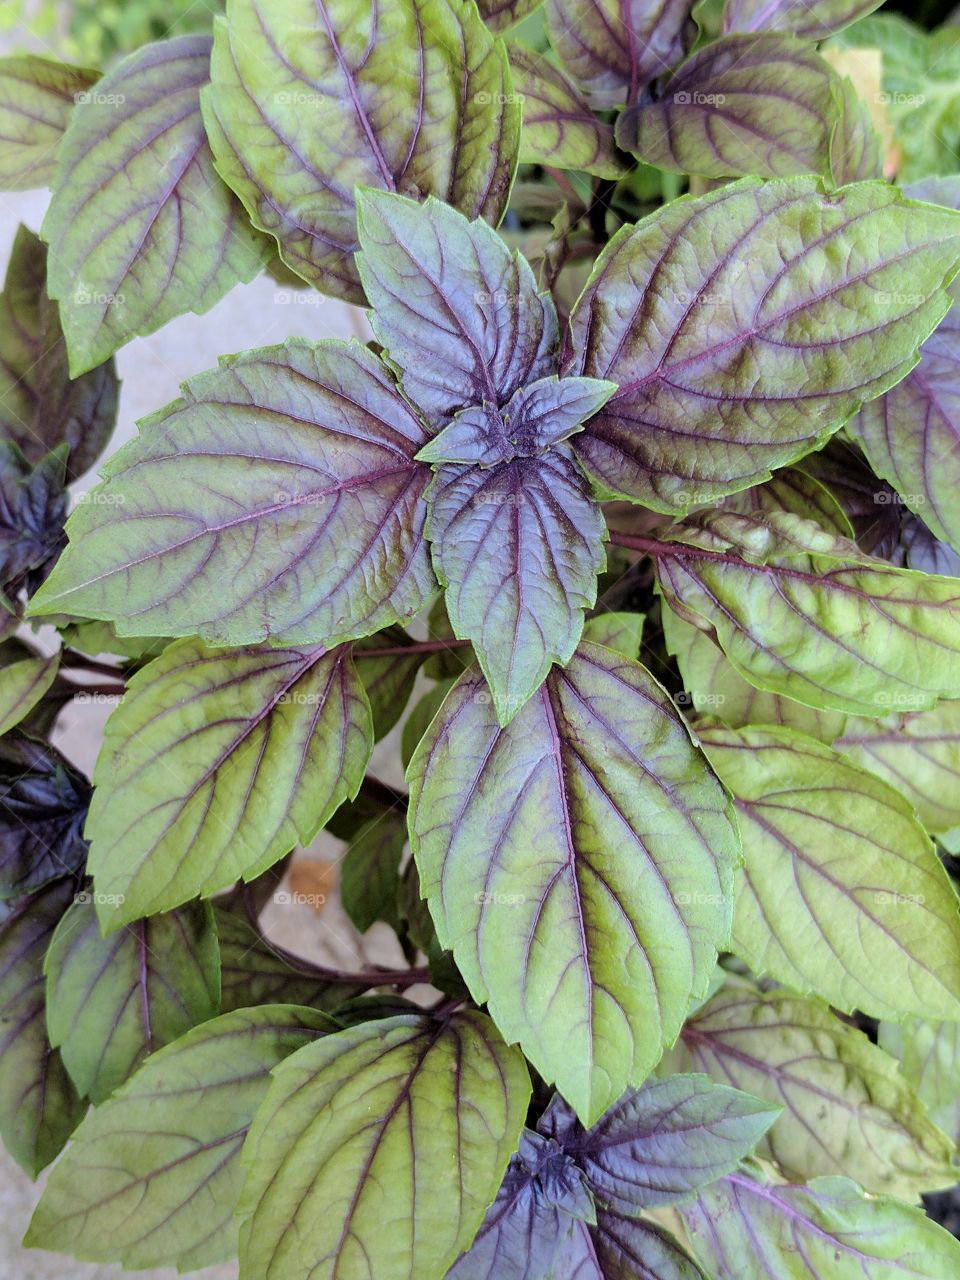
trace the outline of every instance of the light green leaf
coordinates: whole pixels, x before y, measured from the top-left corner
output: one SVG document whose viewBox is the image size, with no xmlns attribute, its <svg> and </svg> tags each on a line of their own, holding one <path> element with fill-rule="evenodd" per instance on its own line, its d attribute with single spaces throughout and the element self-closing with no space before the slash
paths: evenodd
<svg viewBox="0 0 960 1280">
<path fill-rule="evenodd" d="M 251 880 L 300 842 L 307 845 L 343 800 L 356 795 L 372 746 L 371 710 L 347 648 L 302 650 L 261 647 L 215 651 L 196 639 L 176 642 L 132 678 L 123 702 L 110 718 L 94 776 L 95 788 L 86 830 L 92 845 L 88 867 L 95 880 L 101 919 L 108 929 L 229 887 L 240 878 Z"/>
<path fill-rule="evenodd" d="M 635 660 L 639 659 L 645 618 L 643 614 L 611 611 L 597 614 L 585 621 L 583 636 L 584 640 L 609 647 L 626 657 Z"/>
<path fill-rule="evenodd" d="M 220 1000 L 220 963 L 217 936 L 209 906 L 196 904 L 175 912 L 144 919 L 106 939 L 100 933 L 93 893 L 83 893 L 62 917 L 43 962 L 47 983 L 47 1025 L 51 1044 L 60 1050 L 72 1080 L 82 1095 L 99 1104 L 132 1075 L 143 1058 L 218 1013 Z"/>
<path fill-rule="evenodd" d="M 49 658 L 27 658 L 0 668 L 0 735 L 4 734 L 21 722 L 42 699 L 55 680 L 59 664 L 59 653 Z"/>
<path fill-rule="evenodd" d="M 131 1269 L 173 1265 L 190 1271 L 228 1257 L 236 1251 L 237 1223 L 232 1213 L 243 1185 L 240 1152 L 249 1124 L 268 1088 L 271 1070 L 291 1054 L 337 1026 L 320 1012 L 286 1005 L 266 1005 L 223 1015 L 196 1028 L 150 1058 L 115 1095 L 89 1115 L 51 1177 L 27 1233 L 25 1244 L 68 1253 L 85 1261 L 118 1262 Z"/>
<path fill-rule="evenodd" d="M 475 1001 L 486 1002 L 503 1035 L 518 1042 L 546 1081 L 552 1082 L 589 1125 L 632 1084 L 640 1084 L 679 1031 L 691 998 L 706 991 L 718 948 L 727 944 L 738 842 L 727 799 L 667 695 L 644 668 L 607 648 L 583 643 L 566 669 L 557 668 L 506 728 L 500 727 L 480 673 L 469 672 L 455 685 L 408 766 L 411 842 L 441 944 L 451 950 Z"/>
<path fill-rule="evenodd" d="M 814 992 L 847 1013 L 858 1008 L 877 1017 L 897 1020 L 909 1015 L 960 1019 L 960 901 L 910 805 L 899 793 L 827 747 L 788 729 L 729 729 L 710 727 L 700 729 L 700 742 L 721 779 L 733 794 L 743 841 L 744 866 L 738 874 L 732 947 L 759 974 L 768 974 L 803 994 Z"/>
<path fill-rule="evenodd" d="M 472 1010 L 440 1022 L 409 1015 L 362 1023 L 301 1050 L 275 1070 L 271 1088 L 253 1123 L 242 1157 L 247 1173 L 241 1204 L 241 1280 L 353 1280 L 363 1275 L 382 1280 L 441 1277 L 473 1239 L 520 1138 L 531 1090 L 523 1056 L 503 1044 L 489 1019 Z"/>
<path fill-rule="evenodd" d="M 89 96 L 86 91 L 101 77 L 98 71 L 76 67 L 30 54 L 0 58 L 0 190 L 17 191 L 47 185 L 55 173 L 57 150 L 77 102 Z"/>
<path fill-rule="evenodd" d="M 76 111 L 59 150 L 53 196 L 42 229 L 50 248 L 48 278 L 50 296 L 57 299 L 74 377 L 98 365 L 136 335 L 149 334 L 185 311 L 207 312 L 236 282 L 252 280 L 266 260 L 265 246 L 248 225 L 239 206 L 215 172 L 200 113 L 199 91 L 207 81 L 211 41 L 206 35 L 176 37 L 142 47 L 111 70 Z"/>
<path fill-rule="evenodd" d="M 784 1108 L 757 1153 L 776 1162 L 787 1177 L 802 1181 L 816 1176 L 839 1174 L 855 1178 L 871 1192 L 887 1193 L 913 1202 L 921 1193 L 954 1184 L 953 1143 L 937 1128 L 893 1058 L 820 1003 L 775 990 L 765 994 L 753 989 L 729 988 L 721 991 L 685 1025 L 675 1062 L 681 1070 L 703 1070 L 717 1080 Z"/>
<path fill-rule="evenodd" d="M 491 35 L 470 0 L 385 0 L 374 6 L 362 0 L 262 0 L 259 4 L 228 0 L 226 19 L 216 23 L 210 87 L 203 94 L 204 117 L 220 175 L 240 197 L 256 227 L 276 237 L 284 263 L 325 292 L 362 304 L 364 299 L 353 258 L 357 243 L 354 192 L 370 185 L 420 198 L 434 194 L 468 215 L 499 222 L 509 197 L 520 137 L 520 107 L 512 92 L 505 46 Z"/>
<path fill-rule="evenodd" d="M 955 1141 L 960 1140 L 960 1023 L 912 1020 L 899 1025 L 881 1022 L 878 1032 L 878 1041 L 882 1048 L 899 1060 L 903 1074 L 929 1109 L 930 1117 Z"/>
</svg>

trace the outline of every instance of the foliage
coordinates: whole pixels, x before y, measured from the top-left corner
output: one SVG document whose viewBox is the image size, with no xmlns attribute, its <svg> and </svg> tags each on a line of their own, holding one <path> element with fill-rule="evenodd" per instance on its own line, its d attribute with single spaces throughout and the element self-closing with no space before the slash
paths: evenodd
<svg viewBox="0 0 960 1280">
<path fill-rule="evenodd" d="M 960 595 L 960 430 L 957 28 L 929 32 L 867 0 L 546 0 L 228 0 L 223 15 L 137 4 L 89 29 L 86 4 L 74 5 L 70 63 L 26 54 L 0 59 L 0 187 L 52 186 L 41 234 L 19 231 L 0 308 L 0 1136 L 31 1177 L 58 1157 L 26 1241 L 94 1262 L 196 1269 L 239 1253 L 242 1280 L 788 1280 L 956 1276 L 960 1245 L 918 1207 L 920 1196 L 955 1185 L 960 1083 Z M 69 514 L 71 486 L 104 455 L 118 410 L 114 352 L 187 311 L 203 312 L 262 270 L 367 309 L 372 341 L 287 339 L 223 358 L 150 416 Z M 339 970 L 270 942 L 263 912 L 297 897 L 289 856 L 323 832 L 340 843 L 340 900 L 355 928 L 394 934 L 401 967 Z M 50 739 L 66 702 L 114 699 L 92 781 Z M 407 791 L 370 772 L 375 743 L 405 767 Z"/>
</svg>

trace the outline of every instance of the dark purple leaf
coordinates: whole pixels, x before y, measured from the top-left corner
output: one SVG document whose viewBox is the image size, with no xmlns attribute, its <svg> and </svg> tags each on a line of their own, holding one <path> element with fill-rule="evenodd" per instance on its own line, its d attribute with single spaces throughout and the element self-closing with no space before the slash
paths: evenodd
<svg viewBox="0 0 960 1280">
<path fill-rule="evenodd" d="M 50 1047 L 45 1022 L 45 985 L 43 963 L 48 943 L 61 916 L 75 896 L 76 884 L 70 877 L 53 882 L 27 900 L 0 924 L 0 1131 L 5 1147 L 32 1178 L 55 1158 L 82 1117 L 85 1106 L 70 1081 L 59 1053 Z"/>
<path fill-rule="evenodd" d="M 782 31 L 816 41 L 824 39 L 879 8 L 883 0 L 726 0 L 723 28 L 725 32 Z"/>
<path fill-rule="evenodd" d="M 547 13 L 551 43 L 568 71 L 581 86 L 595 108 L 606 108 L 633 102 L 648 85 L 672 69 L 683 56 L 685 30 L 693 0 L 548 0 Z"/>
<path fill-rule="evenodd" d="M 88 847 L 82 835 L 90 797 L 90 784 L 54 747 L 15 732 L 0 739 L 0 898 L 8 898 L 37 888 L 50 880 L 78 872 L 84 865 Z"/>
<path fill-rule="evenodd" d="M 892 559 L 896 556 L 901 538 L 901 518 L 902 506 L 894 490 L 871 470 L 859 448 L 843 435 L 832 438 L 821 451 L 809 454 L 797 464 L 797 469 L 822 483 L 839 502 L 852 526 L 856 543 L 864 551 L 879 558 Z"/>
<path fill-rule="evenodd" d="M 621 114 L 616 125 L 617 145 L 660 168 L 716 178 L 749 174 L 771 177 L 830 172 L 830 138 L 841 117 L 837 75 L 809 44 L 791 35 L 742 36 L 733 34 L 706 45 L 680 66 L 656 102 L 638 102 Z"/>
<path fill-rule="evenodd" d="M 878 396 L 905 374 L 920 344 L 945 315 L 950 300 L 942 288 L 960 253 L 960 217 L 946 210 L 906 201 L 892 188 L 866 182 L 826 196 L 814 177 L 764 183 L 746 179 L 694 200 L 677 201 L 617 235 L 602 254 L 573 314 L 573 374 L 613 379 L 621 387 L 571 445 L 604 496 L 623 496 L 660 511 L 682 511 L 747 487 L 826 442 L 861 401 Z"/>
<path fill-rule="evenodd" d="M 663 1228 L 650 1220 L 628 1217 L 601 1208 L 597 1216 L 597 1222 L 590 1232 L 603 1280 L 708 1280 L 705 1274 L 674 1238 Z"/>
<path fill-rule="evenodd" d="M 39 238 L 22 225 L 14 242 L 0 304 L 0 436 L 18 445 L 29 462 L 36 463 L 62 442 L 69 446 L 68 476 L 71 480 L 89 470 L 110 439 L 116 418 L 118 383 L 112 359 L 74 380 L 69 378 L 67 354 L 56 303 L 46 295 L 47 252 Z"/>
<path fill-rule="evenodd" d="M 905 512 L 900 531 L 900 544 L 905 564 L 909 568 L 932 574 L 960 577 L 960 554 L 945 542 L 938 540 L 920 518 L 910 513 Z"/>
<path fill-rule="evenodd" d="M 32 467 L 16 445 L 0 440 L 0 592 L 13 596 L 24 584 L 29 594 L 42 578 L 44 572 L 63 547 L 68 498 L 65 490 L 67 447 L 63 444 Z"/>
<path fill-rule="evenodd" d="M 70 545 L 34 603 L 53 613 L 67 612 L 114 621 L 122 634 L 201 635 L 222 644 L 237 645 L 263 640 L 326 645 L 372 633 L 418 612 L 436 589 L 422 528 L 426 513 L 422 499 L 431 471 L 413 457 L 429 438 L 382 363 L 360 344 L 289 339 L 284 345 L 223 359 L 220 368 L 186 382 L 183 397 L 143 422 L 140 436 L 111 460 L 94 498 L 70 517 Z"/>
<path fill-rule="evenodd" d="M 445 424 L 450 415 L 467 406 L 489 404 L 501 408 L 519 388 L 557 372 L 558 334 L 556 310 L 549 294 L 539 292 L 529 264 L 482 221 L 471 222 L 457 211 L 431 198 L 422 205 L 395 195 L 367 190 L 359 195 L 360 275 L 374 312 L 374 332 L 399 370 L 404 390 L 436 428 Z"/>
</svg>

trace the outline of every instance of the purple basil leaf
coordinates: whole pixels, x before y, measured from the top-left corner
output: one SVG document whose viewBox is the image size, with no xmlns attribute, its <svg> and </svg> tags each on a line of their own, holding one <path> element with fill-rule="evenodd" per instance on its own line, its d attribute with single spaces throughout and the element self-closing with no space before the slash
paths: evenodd
<svg viewBox="0 0 960 1280">
<path fill-rule="evenodd" d="M 724 10 L 723 25 L 724 32 L 781 31 L 819 42 L 879 8 L 883 0 L 727 0 Z"/>
<path fill-rule="evenodd" d="M 821 451 L 807 455 L 797 465 L 797 469 L 823 484 L 839 503 L 851 524 L 857 545 L 867 553 L 885 559 L 896 557 L 901 537 L 901 501 L 890 486 L 878 478 L 868 465 L 860 449 L 844 435 L 834 436 Z"/>
<path fill-rule="evenodd" d="M 82 835 L 91 793 L 88 781 L 52 746 L 15 732 L 0 739 L 0 898 L 8 898 L 33 890 L 53 879 L 78 872 L 86 861 L 87 845 Z"/>
<path fill-rule="evenodd" d="M 849 77 L 842 77 L 837 86 L 840 108 L 839 118 L 830 140 L 830 173 L 834 183 L 838 188 L 857 181 L 881 178 L 884 172 L 884 143 L 874 126 L 869 106 L 858 94 L 856 89 Z"/>
<path fill-rule="evenodd" d="M 428 530 L 436 573 L 444 586 L 449 616 L 456 635 L 471 639 L 489 685 L 498 718 L 505 725 L 537 689 L 554 662 L 567 663 L 582 634 L 584 611 L 595 604 L 597 574 L 605 565 L 603 517 L 567 447 L 559 446 L 537 456 L 521 456 L 493 468 L 442 465 L 428 493 L 430 512 Z"/>
<path fill-rule="evenodd" d="M 522 21 L 540 7 L 544 0 L 478 0 L 478 8 L 488 27 L 496 33 L 503 32 Z"/>
<path fill-rule="evenodd" d="M 683 55 L 685 28 L 694 0 L 548 0 L 547 12 L 551 43 L 565 67 L 585 91 L 592 105 L 598 108 L 617 106 L 634 101 L 642 90 L 673 68 Z"/>
<path fill-rule="evenodd" d="M 879 182 L 859 184 L 827 197 L 815 178 L 807 177 L 763 184 L 748 179 L 693 200 L 676 202 L 616 236 L 600 257 L 572 318 L 574 357 L 569 373 L 613 379 L 621 387 L 571 444 L 603 495 L 630 498 L 656 510 L 678 512 L 747 487 L 826 442 L 861 401 L 878 396 L 902 377 L 915 359 L 916 349 L 945 315 L 950 299 L 941 287 L 960 255 L 960 219 L 950 211 L 910 202 Z"/>
<path fill-rule="evenodd" d="M 583 1225 L 595 1221 L 595 1209 L 581 1171 L 554 1141 L 526 1129 L 499 1191 L 472 1245 L 448 1273 L 447 1280 L 552 1280 L 604 1280 L 598 1267 L 588 1267 L 593 1251 Z"/>
<path fill-rule="evenodd" d="M 58 555 L 64 544 L 63 528 L 67 513 L 66 472 L 67 445 L 61 445 L 32 467 L 16 445 L 0 441 L 0 592 L 13 595 L 25 584 L 29 593 L 37 586 L 50 562 Z"/>
<path fill-rule="evenodd" d="M 74 376 L 101 364 L 134 336 L 149 334 L 186 311 L 206 312 L 239 281 L 251 281 L 266 260 L 265 243 L 250 227 L 238 202 L 217 175 L 201 118 L 200 89 L 209 79 L 211 40 L 208 35 L 186 35 L 145 45 L 112 68 L 76 108 L 60 146 L 52 199 L 43 224 L 43 237 L 49 245 L 48 278 L 49 295 L 57 300 Z"/>
<path fill-rule="evenodd" d="M 86 1109 L 70 1080 L 58 1051 L 50 1047 L 45 1022 L 45 984 L 42 961 L 57 923 L 73 899 L 76 883 L 71 879 L 59 879 L 25 901 L 0 924 L 0 1134 L 7 1149 L 29 1176 L 34 1177 L 59 1153 Z"/>
<path fill-rule="evenodd" d="M 596 1226 L 591 1231 L 592 1241 L 604 1280 L 707 1280 L 706 1275 L 675 1239 L 663 1228 L 650 1220 L 633 1218 L 602 1209 L 598 1211 Z"/>
<path fill-rule="evenodd" d="M 69 446 L 68 479 L 73 479 L 89 470 L 106 445 L 115 424 L 119 384 L 112 359 L 74 380 L 69 378 L 66 349 L 56 303 L 46 294 L 47 257 L 44 245 L 28 228 L 21 225 L 14 242 L 0 304 L 0 436 L 16 444 L 30 462 L 37 463 L 51 450 L 63 442 Z"/>
<path fill-rule="evenodd" d="M 331 647 L 340 640 L 367 635 L 419 611 L 436 589 L 423 532 L 426 508 L 421 498 L 432 473 L 413 457 L 429 437 L 379 359 L 356 343 L 288 340 L 285 344 L 224 359 L 220 368 L 188 380 L 182 398 L 143 422 L 140 436 L 110 460 L 97 499 L 77 509 L 67 527 L 72 541 L 34 601 L 43 611 L 109 619 L 123 635 L 199 635 L 223 644 L 240 645 L 264 639 Z"/>
<path fill-rule="evenodd" d="M 275 237 L 286 266 L 323 291 L 362 305 L 364 297 L 353 255 L 357 245 L 355 191 L 368 185 L 421 199 L 431 194 L 472 216 L 498 223 L 505 212 L 516 167 L 522 111 L 511 82 L 505 45 L 493 37 L 470 0 L 383 0 L 361 11 L 352 0 L 235 0 L 216 24 L 210 86 L 203 93 L 204 118 L 220 174 L 241 198 L 255 226 Z"/>
<path fill-rule="evenodd" d="M 909 568 L 932 574 L 955 577 L 960 577 L 960 554 L 945 542 L 938 540 L 919 517 L 906 512 L 903 519 L 900 532 L 900 544 L 905 565 Z"/>
<path fill-rule="evenodd" d="M 678 1033 L 693 993 L 704 991 L 729 931 L 733 869 L 740 851 L 727 800 L 667 694 L 642 666 L 602 646 L 582 643 L 566 669 L 557 667 L 506 728 L 499 726 L 485 682 L 477 671 L 466 672 L 449 694 L 409 764 L 411 842 L 440 942 L 450 949 L 475 1000 L 487 1003 L 504 1036 L 520 1041 L 526 1055 L 548 1082 L 552 1081 L 586 1123 L 592 1123 L 650 1070 Z"/>
<path fill-rule="evenodd" d="M 715 1084 L 707 1075 L 681 1074 L 650 1082 L 626 1094 L 588 1131 L 567 1131 L 563 1145 L 583 1169 L 598 1204 L 628 1216 L 637 1216 L 641 1209 L 673 1204 L 690 1197 L 701 1187 L 732 1171 L 754 1148 L 782 1110 L 738 1090 Z M 553 1109 L 567 1105 L 557 1099 Z"/>
<path fill-rule="evenodd" d="M 830 172 L 830 140 L 841 114 L 837 75 L 810 45 L 792 36 L 769 35 L 751 36 L 732 35 L 706 45 L 684 63 L 666 85 L 658 102 L 639 102 L 625 110 L 616 123 L 616 143 L 649 164 L 665 169 L 717 178 L 740 175 L 777 176 Z"/>
<path fill-rule="evenodd" d="M 938 328 L 922 346 L 919 363 L 883 397 L 864 406 L 848 428 L 863 447 L 874 469 L 894 486 L 907 506 L 917 513 L 936 536 L 960 551 L 960 309 L 955 303 Z M 905 195 L 956 210 L 960 208 L 960 176 L 926 180 L 905 189 Z M 960 294 L 956 284 L 951 291 L 955 300 Z"/>
<path fill-rule="evenodd" d="M 398 367 L 405 392 L 434 426 L 442 426 L 450 415 L 467 406 L 481 404 L 504 405 L 519 388 L 557 371 L 558 321 L 551 296 L 539 292 L 529 264 L 483 221 L 471 221 L 441 202 L 430 198 L 423 205 L 389 193 L 362 191 L 358 198 L 358 220 L 361 251 L 358 260 L 361 278 L 373 309 L 372 326 L 393 364 Z"/>
</svg>

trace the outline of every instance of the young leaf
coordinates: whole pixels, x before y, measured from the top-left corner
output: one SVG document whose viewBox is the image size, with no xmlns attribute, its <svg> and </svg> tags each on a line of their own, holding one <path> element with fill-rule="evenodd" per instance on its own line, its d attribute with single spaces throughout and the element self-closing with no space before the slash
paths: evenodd
<svg viewBox="0 0 960 1280">
<path fill-rule="evenodd" d="M 241 1276 L 248 1280 L 324 1280 L 366 1274 L 385 1280 L 405 1280 L 412 1276 L 442 1276 L 475 1234 L 487 1206 L 494 1199 L 510 1155 L 516 1149 L 531 1091 L 522 1055 L 504 1045 L 487 1017 L 471 1010 L 440 1023 L 412 1014 L 357 1025 L 299 1051 L 274 1071 L 271 1088 L 254 1121 L 242 1157 L 248 1174 L 238 1212 L 241 1218 Z M 446 1195 L 425 1194 L 428 1187 L 445 1189 Z"/>
<path fill-rule="evenodd" d="M 743 841 L 744 865 L 738 876 L 732 947 L 759 974 L 767 974 L 803 993 L 815 992 L 847 1013 L 857 1008 L 878 1017 L 928 1016 L 960 1019 L 960 918 L 957 895 L 909 803 L 885 783 L 850 764 L 836 752 L 790 730 L 702 728 L 699 741 L 721 779 L 733 794 Z"/>
<path fill-rule="evenodd" d="M 7 1150 L 32 1179 L 57 1156 L 86 1109 L 70 1080 L 59 1053 L 49 1045 L 45 1021 L 44 953 L 58 921 L 72 899 L 76 884 L 69 878 L 52 883 L 22 904 L 0 924 L 0 1135 Z"/>
<path fill-rule="evenodd" d="M 81 894 L 63 916 L 52 939 L 44 963 L 47 986 L 47 1025 L 51 1044 L 59 1050 L 73 1082 L 81 1094 L 98 1105 L 131 1076 L 143 1058 L 218 1012 L 220 996 L 219 951 L 210 906 L 191 905 L 175 912 L 146 919 L 105 939 L 100 933 L 93 894 Z"/>
<path fill-rule="evenodd" d="M 773 177 L 830 172 L 830 141 L 841 115 L 837 75 L 809 44 L 791 35 L 727 35 L 701 48 L 679 67 L 656 102 L 638 102 L 620 115 L 615 129 L 618 146 L 661 168 L 715 178 L 742 175 Z"/>
<path fill-rule="evenodd" d="M 585 620 L 583 636 L 584 640 L 611 648 L 624 656 L 633 660 L 639 660 L 645 618 L 643 614 L 605 611 Z"/>
<path fill-rule="evenodd" d="M 87 829 L 92 843 L 89 869 L 95 880 L 103 923 L 110 929 L 228 887 L 240 878 L 252 880 L 298 843 L 308 844 L 343 800 L 356 794 L 373 744 L 369 706 L 346 646 L 330 652 L 259 647 L 217 651 L 189 638 L 173 645 L 133 677 L 121 706 L 110 718 L 94 777 L 96 785 Z"/>
<path fill-rule="evenodd" d="M 567 448 L 561 445 L 537 456 L 522 456 L 492 469 L 442 465 L 428 494 L 430 513 L 427 529 L 438 579 L 444 585 L 449 616 L 456 635 L 471 639 L 501 723 L 507 724 L 539 687 L 554 662 L 568 662 L 582 633 L 584 611 L 596 602 L 596 574 L 604 567 L 605 522 Z"/>
<path fill-rule="evenodd" d="M 311 1006 L 328 1011 L 337 1009 L 343 1002 L 366 990 L 366 986 L 326 981 L 309 964 L 271 944 L 236 913 L 214 907 L 214 913 L 220 949 L 221 973 L 221 1014 L 250 1007 L 278 1003 Z"/>
<path fill-rule="evenodd" d="M 862 401 L 877 396 L 902 377 L 950 304 L 942 288 L 960 258 L 960 214 L 905 200 L 891 187 L 866 182 L 827 197 L 815 178 L 810 177 L 764 183 L 747 179 L 696 199 L 675 202 L 615 236 L 600 257 L 571 318 L 576 357 L 568 373 L 614 379 L 621 387 L 572 444 L 603 495 L 628 498 L 660 511 L 678 512 L 753 485 L 824 442 Z"/>
<path fill-rule="evenodd" d="M 713 1082 L 706 1075 L 678 1074 L 628 1092 L 588 1130 L 583 1130 L 562 1099 L 556 1098 L 539 1128 L 560 1142 L 585 1173 L 589 1187 L 600 1205 L 629 1217 L 638 1217 L 639 1210 L 674 1204 L 689 1198 L 701 1187 L 736 1168 L 743 1157 L 748 1156 L 780 1113 L 780 1108 Z"/>
<path fill-rule="evenodd" d="M 900 383 L 879 399 L 864 406 L 848 427 L 862 446 L 874 470 L 892 484 L 909 507 L 918 512 L 933 532 L 960 550 L 960 501 L 957 496 L 960 481 L 960 361 L 956 355 L 960 334 L 960 311 L 955 304 L 932 336 L 923 344 L 919 362 Z M 960 176 L 915 184 L 906 190 L 910 195 L 955 209 L 960 208 Z"/>
<path fill-rule="evenodd" d="M 96 367 L 134 336 L 148 334 L 185 311 L 206 312 L 238 281 L 250 281 L 264 264 L 264 248 L 215 171 L 200 116 L 199 89 L 207 82 L 211 42 L 206 35 L 176 37 L 140 48 L 111 70 L 74 114 L 60 148 L 52 200 L 43 225 L 43 236 L 50 246 L 48 281 L 50 296 L 58 301 L 73 377 Z"/>
<path fill-rule="evenodd" d="M 566 68 L 585 91 L 592 105 L 600 109 L 634 101 L 652 80 L 659 78 L 681 59 L 684 48 L 684 29 L 691 6 L 689 0 L 575 0 L 548 0 L 547 14 L 551 45 Z"/>
<path fill-rule="evenodd" d="M 217 21 L 209 88 L 203 92 L 204 117 L 219 173 L 240 197 L 256 227 L 276 237 L 284 263 L 323 291 L 360 304 L 365 300 L 352 255 L 357 246 L 354 194 L 358 187 L 373 186 L 422 198 L 432 193 L 471 216 L 499 222 L 509 198 L 520 135 L 520 106 L 512 91 L 505 47 L 490 34 L 474 6 L 465 0 L 385 0 L 371 10 L 353 0 L 265 0 L 257 5 L 228 0 L 226 20 Z"/>
<path fill-rule="evenodd" d="M 881 718 L 894 707 L 916 710 L 933 706 L 938 697 L 960 698 L 960 584 L 955 580 L 901 569 L 865 556 L 853 545 L 792 514 L 746 517 L 716 514 L 673 530 L 688 546 L 657 558 L 658 584 L 668 605 L 712 635 L 741 676 L 757 687 L 819 708 Z"/>
<path fill-rule="evenodd" d="M 537 693 L 505 729 L 499 725 L 482 677 L 470 671 L 454 687 L 409 765 L 411 840 L 441 944 L 451 949 L 475 1000 L 486 1003 L 506 1038 L 518 1041 L 544 1079 L 554 1082 L 585 1123 L 591 1123 L 632 1084 L 643 1080 L 680 1029 L 691 995 L 705 991 L 717 948 L 727 942 L 733 869 L 738 859 L 738 841 L 724 795 L 667 696 L 644 668 L 602 647 L 583 644 L 566 669 L 555 668 Z"/>
<path fill-rule="evenodd" d="M 880 6 L 883 0 L 803 0 L 799 3 L 795 0 L 726 0 L 723 17 L 723 28 L 725 32 L 779 31 L 792 33 L 814 41 L 821 41 L 871 13 Z"/>
<path fill-rule="evenodd" d="M 47 294 L 47 254 L 41 240 L 22 225 L 14 241 L 0 304 L 0 436 L 18 446 L 28 461 L 36 464 L 51 450 L 64 443 L 69 446 L 68 477 L 72 480 L 90 469 L 106 445 L 115 424 L 119 386 L 112 360 L 73 380 L 69 379 L 67 354 L 56 303 Z"/>
<path fill-rule="evenodd" d="M 612 126 L 599 118 L 561 68 L 519 42 L 509 44 L 510 65 L 515 88 L 523 103 L 523 125 L 520 150 L 521 163 L 548 165 L 558 168 L 583 171 L 602 178 L 615 179 L 624 176 L 627 168 L 617 156 Z"/>
<path fill-rule="evenodd" d="M 0 900 L 33 891 L 49 881 L 80 871 L 86 859 L 88 847 L 82 835 L 90 797 L 90 783 L 52 746 L 17 732 L 0 739 Z"/>
<path fill-rule="evenodd" d="M 960 1265 L 960 1243 L 918 1209 L 888 1197 L 867 1198 L 856 1184 L 844 1178 L 818 1178 L 806 1186 L 775 1186 L 747 1173 L 733 1174 L 704 1191 L 695 1205 L 681 1211 L 694 1248 L 715 1280 L 953 1280 Z"/>
<path fill-rule="evenodd" d="M 881 1023 L 878 1033 L 878 1041 L 882 1048 L 899 1060 L 903 1074 L 916 1090 L 918 1096 L 929 1109 L 930 1117 L 956 1142 L 960 1137 L 960 1023 L 914 1020 L 900 1025 Z"/>
<path fill-rule="evenodd" d="M 425 510 L 421 498 L 431 472 L 413 459 L 428 437 L 380 361 L 357 343 L 288 341 L 283 345 L 222 360 L 220 368 L 184 383 L 184 397 L 143 422 L 140 436 L 111 459 L 94 500 L 74 513 L 68 527 L 71 544 L 32 603 L 38 613 L 71 613 L 114 621 L 121 634 L 201 635 L 210 641 L 239 646 L 265 639 L 294 644 L 335 643 L 371 633 L 416 613 L 436 588 L 422 531 Z"/>
<path fill-rule="evenodd" d="M 59 664 L 59 654 L 47 658 L 25 658 L 0 668 L 0 736 L 4 735 L 23 720 L 43 698 L 55 680 Z"/>
<path fill-rule="evenodd" d="M 960 824 L 960 701 L 947 701 L 927 711 L 890 714 L 879 721 L 849 717 L 841 735 L 834 740 L 833 746 L 859 766 L 875 774 L 900 791 L 910 800 L 925 828 L 932 834 L 945 835 Z"/>
<path fill-rule="evenodd" d="M 193 1270 L 226 1258 L 236 1251 L 237 1224 L 232 1212 L 242 1189 L 241 1147 L 250 1123 L 268 1088 L 271 1071 L 289 1055 L 337 1027 L 322 1013 L 286 1005 L 266 1005 L 223 1015 L 196 1028 L 152 1056 L 117 1093 L 88 1116 L 49 1181 L 24 1243 L 68 1253 L 84 1261 L 117 1262 L 130 1269 L 176 1265 L 181 1270 Z"/>
<path fill-rule="evenodd" d="M 30 54 L 0 58 L 0 190 L 17 191 L 47 185 L 55 173 L 57 149 L 76 105 L 101 76 L 98 71 L 76 67 Z"/>
<path fill-rule="evenodd" d="M 371 190 L 359 193 L 360 276 L 374 312 L 371 322 L 377 338 L 400 373 L 404 391 L 435 426 L 444 425 L 451 414 L 468 406 L 490 405 L 496 410 L 527 384 L 556 373 L 559 338 L 556 310 L 549 294 L 539 292 L 529 263 L 483 221 L 472 221 L 434 198 L 421 205 L 398 196 Z"/>
<path fill-rule="evenodd" d="M 751 989 L 723 989 L 684 1026 L 680 1065 L 707 1072 L 716 1079 L 784 1108 L 757 1153 L 775 1161 L 788 1177 L 803 1180 L 822 1175 L 855 1176 L 870 1192 L 887 1193 L 913 1202 L 921 1192 L 956 1182 L 952 1143 L 934 1125 L 893 1059 L 819 1002 L 776 991 L 764 993 Z"/>
</svg>

